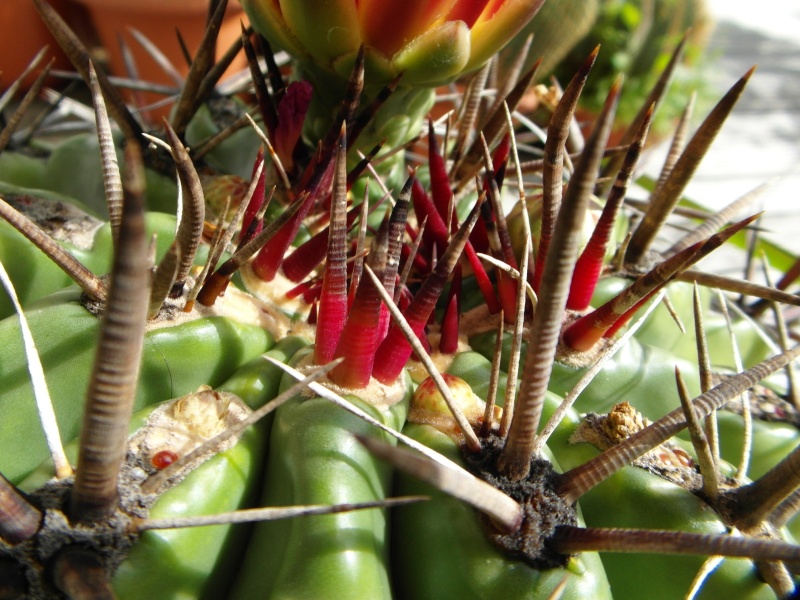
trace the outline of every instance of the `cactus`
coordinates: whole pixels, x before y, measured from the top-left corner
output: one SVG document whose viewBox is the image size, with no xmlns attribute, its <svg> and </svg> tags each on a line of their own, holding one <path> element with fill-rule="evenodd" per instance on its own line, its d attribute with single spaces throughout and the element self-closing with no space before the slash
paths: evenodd
<svg viewBox="0 0 800 600">
<path fill-rule="evenodd" d="M 796 448 L 776 444 L 777 432 L 798 438 L 790 389 L 773 373 L 790 365 L 800 351 L 788 346 L 780 305 L 795 305 L 790 264 L 779 284 L 762 286 L 703 273 L 694 263 L 753 230 L 754 216 L 735 221 L 740 205 L 712 216 L 670 246 L 658 239 L 679 207 L 683 189 L 753 73 L 734 83 L 688 141 L 676 134 L 675 150 L 641 214 L 624 202 L 655 113 L 683 44 L 616 148 L 608 143 L 623 82 L 612 83 L 588 139 L 577 141 L 573 116 L 599 53 L 591 50 L 550 105 L 518 120 L 513 110 L 538 75 L 520 64 L 505 67 L 510 79 L 492 102 L 482 100 L 489 68 L 471 73 L 456 116 L 421 127 L 419 114 L 374 148 L 406 101 L 435 93 L 424 85 L 481 65 L 464 50 L 469 28 L 454 38 L 460 67 L 428 66 L 413 43 L 386 59 L 388 40 L 376 51 L 365 16 L 337 55 L 320 57 L 319 23 L 276 3 L 246 2 L 248 10 L 287 18 L 243 33 L 256 105 L 213 91 L 222 67 L 199 51 L 170 120 L 147 132 L 82 46 L 44 0 L 33 1 L 92 92 L 92 133 L 63 140 L 49 150 L 59 169 L 31 153 L 46 146 L 44 133 L 11 137 L 18 120 L 10 117 L 3 133 L 0 259 L 4 286 L 13 292 L 0 328 L 6 349 L 0 371 L 0 595 L 13 598 L 272 597 L 594 597 L 787 597 L 796 593 L 793 569 L 800 555 L 790 531 L 796 506 Z M 431 40 L 471 20 L 477 31 L 492 22 L 467 9 L 521 10 L 539 6 L 511 1 L 440 8 L 464 20 L 431 19 Z M 296 54 L 298 80 L 289 82 L 259 32 Z M 87 193 L 64 177 L 68 166 L 91 171 Z M 340 78 L 323 97 L 305 78 Z M 741 302 L 750 318 L 733 316 L 731 294 L 760 298 Z M 776 334 L 761 314 L 769 302 L 776 306 Z M 407 64 L 418 69 L 407 83 L 390 79 Z M 224 11 L 225 1 L 212 3 L 209 32 Z M 407 134 L 419 134 L 419 146 L 406 153 Z M 690 333 L 679 335 L 663 304 Z M 532 139 L 531 118 L 545 135 Z M 747 391 L 761 381 L 757 402 Z M 720 297 L 698 286 L 724 289 Z"/>
</svg>

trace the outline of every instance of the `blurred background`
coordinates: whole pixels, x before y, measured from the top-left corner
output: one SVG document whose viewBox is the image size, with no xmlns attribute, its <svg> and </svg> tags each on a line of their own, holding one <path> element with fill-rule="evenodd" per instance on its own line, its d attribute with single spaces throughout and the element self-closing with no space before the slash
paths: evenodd
<svg viewBox="0 0 800 600">
<path fill-rule="evenodd" d="M 707 0 L 708 10 L 716 22 L 705 52 L 708 67 L 703 72 L 708 84 L 719 96 L 753 65 L 759 65 L 744 93 L 687 190 L 687 195 L 710 208 L 720 208 L 764 182 L 774 181 L 762 197 L 766 214 L 761 224 L 766 231 L 765 235 L 795 253 L 800 253 L 800 3 L 777 0 Z M 662 149 L 649 157 L 648 172 L 656 173 L 664 154 Z"/>
</svg>

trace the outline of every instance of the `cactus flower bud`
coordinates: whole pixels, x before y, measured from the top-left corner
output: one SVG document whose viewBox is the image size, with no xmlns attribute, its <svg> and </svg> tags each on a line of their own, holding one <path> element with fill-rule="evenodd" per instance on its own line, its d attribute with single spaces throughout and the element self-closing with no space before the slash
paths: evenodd
<svg viewBox="0 0 800 600">
<path fill-rule="evenodd" d="M 463 435 L 440 392 L 431 378 L 426 378 L 418 387 L 413 396 L 409 413 L 409 421 L 414 423 L 431 425 L 440 431 L 457 439 Z M 443 372 L 442 377 L 447 385 L 458 407 L 472 426 L 477 427 L 483 422 L 486 407 L 486 403 L 472 391 L 471 387 L 465 380 Z M 502 415 L 502 409 L 494 406 L 493 419 L 497 423 Z"/>
<path fill-rule="evenodd" d="M 344 77 L 349 73 L 360 45 L 365 44 L 367 56 L 367 80 L 373 83 L 386 83 L 399 73 L 404 73 L 404 84 L 434 86 L 446 83 L 464 72 L 478 68 L 505 45 L 537 12 L 544 0 L 365 0 L 298 1 L 281 0 L 240 0 L 255 28 L 274 44 L 301 60 L 313 62 Z"/>
</svg>

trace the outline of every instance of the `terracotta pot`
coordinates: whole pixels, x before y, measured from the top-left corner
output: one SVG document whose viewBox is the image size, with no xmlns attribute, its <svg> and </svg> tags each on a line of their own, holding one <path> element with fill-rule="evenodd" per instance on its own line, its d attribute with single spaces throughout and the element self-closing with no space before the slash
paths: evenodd
<svg viewBox="0 0 800 600">
<path fill-rule="evenodd" d="M 53 68 L 60 69 L 69 68 L 70 63 L 61 51 L 47 28 L 41 20 L 32 2 L 25 0 L 0 0 L 0 72 L 0 89 L 6 88 L 19 77 L 33 58 L 43 47 L 48 46 L 48 54 L 39 64 L 40 68 L 45 66 L 51 57 L 56 59 Z M 66 0 L 49 0 L 54 8 L 62 15 L 66 17 L 72 8 Z M 35 73 L 25 79 L 25 86 L 30 85 L 36 77 Z"/>
<path fill-rule="evenodd" d="M 135 61 L 140 80 L 176 86 L 176 81 L 166 73 L 131 34 L 131 28 L 140 31 L 164 53 L 179 73 L 184 77 L 189 70 L 175 31 L 179 31 L 191 55 L 195 55 L 203 36 L 208 14 L 209 0 L 77 0 L 87 7 L 100 42 L 106 49 L 109 69 L 113 75 L 128 76 L 120 45 L 120 39 L 124 40 Z M 217 55 L 221 56 L 241 34 L 240 22 L 248 23 L 238 0 L 229 0 L 225 19 L 222 24 L 217 43 Z M 136 102 L 141 106 L 165 99 L 161 95 L 136 93 Z M 232 73 L 246 67 L 245 55 L 241 52 L 226 74 Z M 161 108 L 148 112 L 147 117 L 152 120 L 168 113 L 171 107 L 171 102 Z"/>
</svg>

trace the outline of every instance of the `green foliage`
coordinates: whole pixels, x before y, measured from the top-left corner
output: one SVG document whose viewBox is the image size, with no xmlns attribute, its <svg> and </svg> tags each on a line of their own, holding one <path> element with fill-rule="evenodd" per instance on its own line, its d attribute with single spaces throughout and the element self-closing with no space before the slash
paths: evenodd
<svg viewBox="0 0 800 600">
<path fill-rule="evenodd" d="M 605 0 L 601 5 L 598 17 L 591 30 L 558 64 L 552 73 L 565 85 L 592 49 L 600 43 L 601 49 L 579 105 L 590 114 L 599 112 L 611 84 L 618 74 L 623 74 L 625 79 L 617 113 L 619 123 L 626 124 L 638 112 L 651 89 L 666 66 L 674 49 L 686 31 L 692 29 L 683 61 L 674 78 L 669 93 L 660 107 L 653 126 L 653 133 L 663 135 L 667 133 L 671 124 L 684 108 L 691 94 L 696 92 L 700 111 L 705 106 L 711 91 L 705 82 L 704 73 L 710 63 L 700 60 L 706 44 L 710 21 L 702 0 Z"/>
</svg>

